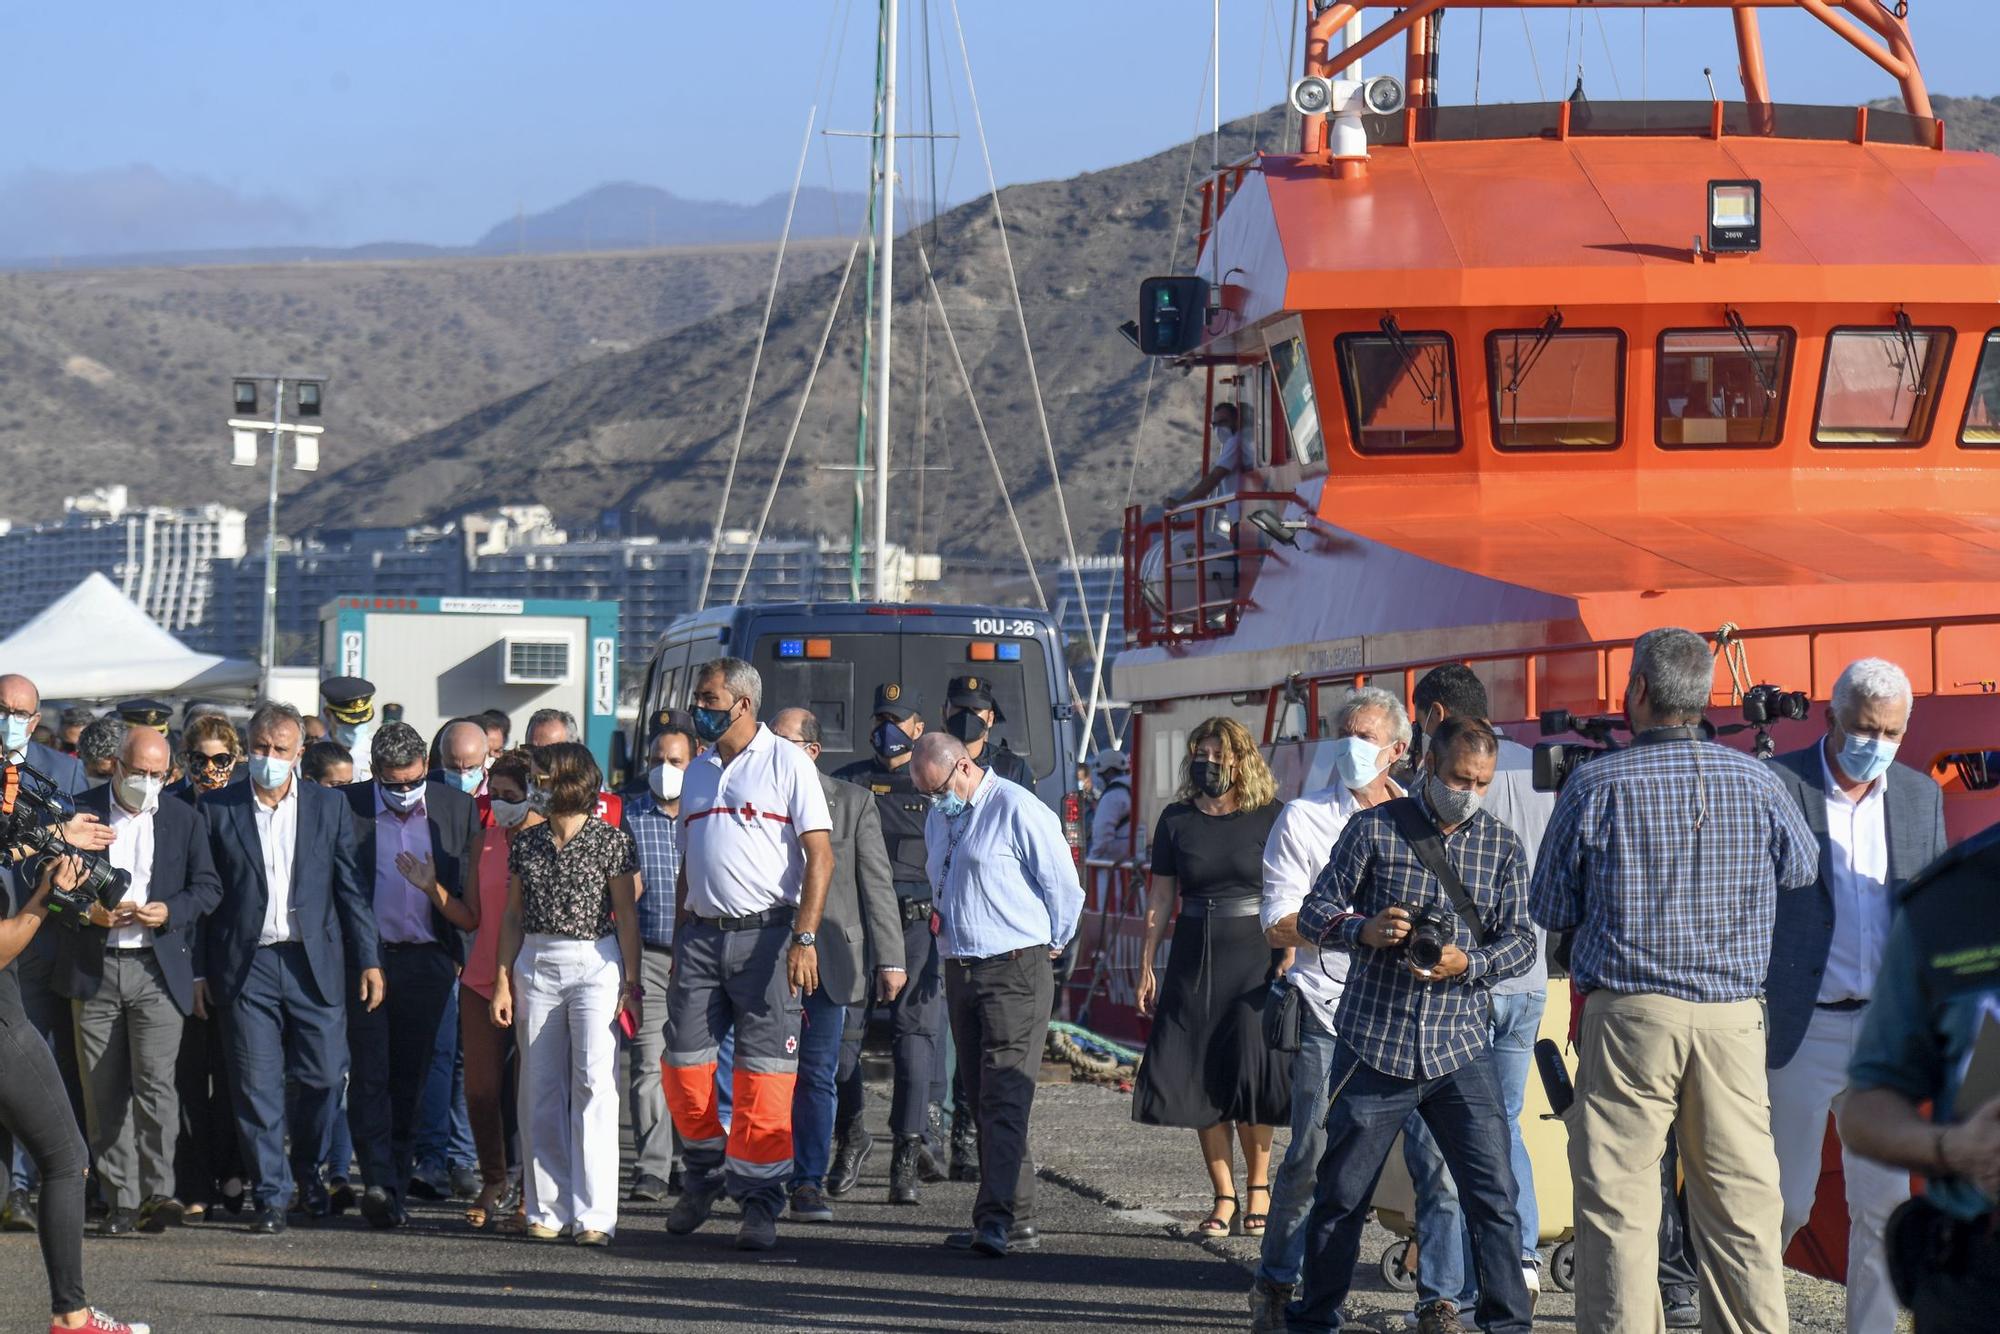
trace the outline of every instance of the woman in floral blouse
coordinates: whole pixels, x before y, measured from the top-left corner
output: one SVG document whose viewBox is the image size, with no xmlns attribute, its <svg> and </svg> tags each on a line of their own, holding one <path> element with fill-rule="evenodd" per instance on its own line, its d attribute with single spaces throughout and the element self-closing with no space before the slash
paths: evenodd
<svg viewBox="0 0 2000 1334">
<path fill-rule="evenodd" d="M 616 1228 L 619 1177 L 618 1038 L 621 1015 L 635 1025 L 639 1016 L 640 943 L 636 923 L 636 854 L 630 835 L 592 815 L 602 777 L 587 747 L 565 742 L 539 749 L 531 804 L 545 805 L 547 821 L 518 835 L 511 846 L 509 887 L 490 1011 L 494 1025 L 508 1028 L 519 1010 L 519 1101 L 528 1237 L 552 1240 L 569 1232 L 578 1245 L 605 1246 Z"/>
</svg>

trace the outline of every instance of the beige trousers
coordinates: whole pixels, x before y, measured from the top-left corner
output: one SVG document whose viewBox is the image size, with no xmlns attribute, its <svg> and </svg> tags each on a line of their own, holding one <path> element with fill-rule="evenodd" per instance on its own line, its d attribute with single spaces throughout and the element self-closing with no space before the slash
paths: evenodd
<svg viewBox="0 0 2000 1334">
<path fill-rule="evenodd" d="M 1628 995 L 1599 991 L 1589 996 L 1582 1023 L 1575 1103 L 1567 1115 L 1576 1217 L 1576 1327 L 1580 1334 L 1664 1334 L 1664 1315 L 1657 1283 L 1657 1238 L 1661 1204 L 1660 1165 L 1669 1128 L 1677 1133 L 1687 1192 L 1694 1252 L 1704 1292 L 1704 1328 L 1711 1334 L 1781 1334 L 1788 1329 L 1782 1262 L 1782 1204 L 1765 1069 L 1766 1035 L 1762 1001 L 1703 1004 L 1650 994 Z"/>
</svg>

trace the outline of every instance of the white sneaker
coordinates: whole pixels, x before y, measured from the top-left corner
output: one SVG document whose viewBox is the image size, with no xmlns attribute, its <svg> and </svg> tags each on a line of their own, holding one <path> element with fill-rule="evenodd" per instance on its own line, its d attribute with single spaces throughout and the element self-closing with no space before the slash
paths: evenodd
<svg viewBox="0 0 2000 1334">
<path fill-rule="evenodd" d="M 1538 1295 L 1542 1291 L 1539 1279 L 1539 1265 L 1524 1262 L 1522 1268 L 1524 1282 L 1531 1294 Z"/>
</svg>

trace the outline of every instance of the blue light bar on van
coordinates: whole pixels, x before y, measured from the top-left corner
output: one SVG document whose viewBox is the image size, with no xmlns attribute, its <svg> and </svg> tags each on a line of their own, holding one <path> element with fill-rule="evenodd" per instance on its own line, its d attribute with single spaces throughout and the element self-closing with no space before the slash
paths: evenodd
<svg viewBox="0 0 2000 1334">
<path fill-rule="evenodd" d="M 777 646 L 777 657 L 781 659 L 803 659 L 806 655 L 806 644 L 804 639 L 780 639 Z"/>
<path fill-rule="evenodd" d="M 1021 647 L 1020 643 L 1002 642 L 997 645 L 997 660 L 1004 662 L 1019 662 L 1021 658 Z"/>
</svg>

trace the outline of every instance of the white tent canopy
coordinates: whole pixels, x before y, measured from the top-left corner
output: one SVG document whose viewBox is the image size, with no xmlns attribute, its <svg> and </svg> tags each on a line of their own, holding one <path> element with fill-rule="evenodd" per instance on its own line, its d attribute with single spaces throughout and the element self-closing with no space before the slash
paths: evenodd
<svg viewBox="0 0 2000 1334">
<path fill-rule="evenodd" d="M 94 572 L 0 643 L 0 673 L 19 673 L 34 681 L 44 699 L 113 700 L 137 696 L 254 694 L 260 677 L 254 662 L 194 652 L 145 614 L 102 574 Z"/>
</svg>

